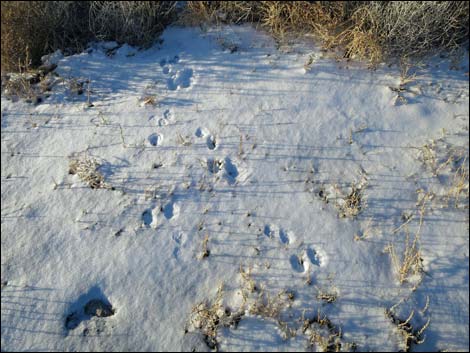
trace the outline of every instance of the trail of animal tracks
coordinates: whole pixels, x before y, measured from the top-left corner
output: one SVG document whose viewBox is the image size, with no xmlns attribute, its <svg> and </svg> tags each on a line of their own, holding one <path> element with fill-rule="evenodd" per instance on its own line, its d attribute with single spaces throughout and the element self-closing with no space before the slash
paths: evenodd
<svg viewBox="0 0 470 353">
<path fill-rule="evenodd" d="M 162 43 L 144 51 L 111 43 L 94 43 L 83 53 L 65 57 L 57 54 L 49 58 L 58 64 L 50 95 L 37 105 L 1 96 L 1 350 L 137 350 L 238 350 L 280 351 L 331 348 L 386 351 L 405 349 L 408 343 L 413 350 L 469 350 L 468 147 L 469 110 L 468 51 L 458 62 L 445 55 L 427 59 L 404 76 L 398 65 L 383 65 L 372 71 L 358 62 L 339 60 L 304 41 L 278 44 L 269 36 L 246 25 L 206 30 L 173 27 L 164 31 Z M 214 330 L 199 317 L 194 318 L 194 306 L 206 300 L 208 305 L 216 300 L 220 283 L 224 285 L 218 296 L 221 312 L 214 311 Z M 71 79 L 83 83 L 84 94 L 77 94 L 70 88 Z M 466 167 L 462 187 L 456 190 L 455 177 Z M 401 266 L 407 255 L 411 266 Z"/>
</svg>

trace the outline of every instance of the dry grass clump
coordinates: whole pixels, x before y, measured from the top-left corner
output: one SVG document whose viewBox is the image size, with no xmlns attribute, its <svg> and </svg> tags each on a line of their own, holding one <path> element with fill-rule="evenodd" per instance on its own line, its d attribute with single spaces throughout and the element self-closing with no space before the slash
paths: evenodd
<svg viewBox="0 0 470 353">
<path fill-rule="evenodd" d="M 467 40 L 469 29 L 469 3 L 456 1 L 393 1 L 382 2 L 378 1 L 324 1 L 318 2 L 301 1 L 187 1 L 179 23 L 193 25 L 248 22 L 262 25 L 280 40 L 287 35 L 309 35 L 319 38 L 325 49 L 342 48 L 345 57 L 363 59 L 375 64 L 390 56 L 408 56 L 425 54 L 435 49 L 454 49 Z M 176 19 L 176 1 L 29 1 L 7 1 L 1 3 L 1 35 L 2 39 L 1 60 L 2 70 L 10 71 L 39 65 L 41 56 L 58 48 L 70 52 L 82 50 L 88 41 L 93 39 L 118 41 L 145 47 L 151 45 L 164 27 Z"/>
<path fill-rule="evenodd" d="M 332 200 L 338 212 L 339 218 L 356 218 L 367 206 L 365 191 L 368 184 L 367 178 L 363 174 L 359 182 L 346 183 L 322 184 L 318 187 L 312 190 L 316 196 L 326 204 L 329 204 Z"/>
<path fill-rule="evenodd" d="M 6 75 L 2 77 L 2 93 L 4 93 L 6 97 L 13 99 L 24 98 L 28 100 L 33 100 L 37 95 L 34 86 L 32 78 L 30 75 L 19 73 L 21 74 L 15 75 Z"/>
<path fill-rule="evenodd" d="M 222 1 L 210 2 L 189 1 L 183 18 L 187 24 L 252 22 L 261 24 L 280 40 L 287 35 L 311 35 L 320 39 L 325 49 L 342 48 L 345 58 L 356 58 L 366 60 L 374 65 L 391 56 L 406 57 L 425 54 L 435 49 L 454 49 L 467 40 L 469 25 L 469 3 L 456 1 L 437 2 L 433 1 L 389 1 L 385 2 L 377 1 L 323 1 L 319 2 L 303 1 Z"/>
<path fill-rule="evenodd" d="M 72 159 L 69 164 L 69 174 L 74 175 L 78 175 L 79 178 L 93 189 L 105 188 L 106 189 L 113 189 L 110 185 L 106 183 L 104 177 L 98 170 L 100 163 L 94 158 L 86 156 L 76 158 Z"/>
<path fill-rule="evenodd" d="M 344 196 L 340 190 L 340 196 L 336 198 L 336 208 L 338 209 L 339 215 L 342 218 L 347 217 L 354 218 L 364 209 L 366 205 L 364 191 L 367 185 L 367 182 L 364 178 L 361 182 L 357 183 L 352 183 L 348 189 L 349 190 Z"/>
<path fill-rule="evenodd" d="M 357 7 L 357 2 L 342 2 L 328 1 L 320 2 L 298 1 L 287 2 L 283 1 L 263 1 L 261 8 L 261 22 L 267 28 L 276 36 L 281 38 L 288 34 L 300 35 L 305 34 L 314 34 L 325 40 L 325 44 L 332 33 L 337 31 L 342 24 L 351 14 L 353 9 Z"/>
<path fill-rule="evenodd" d="M 368 16 L 367 15 L 369 26 L 376 34 L 386 54 L 394 54 L 402 56 L 420 55 L 436 48 L 452 49 L 467 40 L 469 28 L 469 3 L 457 1 L 391 1 L 385 2 L 373 1 L 366 5 Z"/>
<path fill-rule="evenodd" d="M 317 293 L 317 294 L 316 298 L 327 303 L 332 303 L 336 301 L 338 296 L 337 292 L 335 291 L 324 291 L 320 289 L 319 289 Z"/>
<path fill-rule="evenodd" d="M 260 15 L 261 1 L 187 1 L 186 7 L 181 16 L 180 22 L 187 25 L 201 25 L 205 23 L 232 23 L 253 22 L 257 22 L 260 20 L 259 13 Z"/>
<path fill-rule="evenodd" d="M 317 315 L 311 319 L 302 318 L 302 332 L 307 335 L 310 347 L 318 349 L 324 352 L 340 352 L 342 348 L 342 341 L 341 343 L 342 334 L 341 329 L 332 324 L 332 323 L 326 315 L 322 315 L 318 309 Z"/>
<path fill-rule="evenodd" d="M 89 24 L 90 30 L 98 40 L 114 40 L 121 43 L 127 43 L 131 45 L 142 46 L 148 46 L 152 44 L 160 32 L 174 19 L 176 2 L 177 1 L 90 1 Z"/>
<path fill-rule="evenodd" d="M 461 207 L 468 208 L 469 204 L 469 165 L 468 154 L 461 159 L 460 167 L 459 165 L 453 174 L 452 179 L 451 187 L 449 190 L 447 196 L 447 202 L 450 202 L 450 198 L 454 198 L 454 206 L 457 208 Z M 464 200 L 462 203 L 462 199 Z"/>
<path fill-rule="evenodd" d="M 287 310 L 291 308 L 296 296 L 294 292 L 287 290 L 282 290 L 274 294 L 267 291 L 264 285 L 256 283 L 251 272 L 251 267 L 245 269 L 241 264 L 240 269 L 241 281 L 239 289 L 242 299 L 236 310 L 224 305 L 224 296 L 223 287 L 219 286 L 216 297 L 211 301 L 206 300 L 194 306 L 189 319 L 189 326 L 185 329 L 185 333 L 193 330 L 197 330 L 202 333 L 204 341 L 210 349 L 218 350 L 217 334 L 220 327 L 227 327 L 236 329 L 240 321 L 247 315 L 252 315 L 264 320 L 274 321 L 281 332 L 284 339 L 287 340 L 301 334 L 307 335 L 312 348 L 328 351 L 355 350 L 356 346 L 354 343 L 343 342 L 341 329 L 333 324 L 327 317 L 319 312 L 311 319 L 305 319 L 305 311 L 301 317 L 289 322 L 282 318 L 295 318 Z"/>
<path fill-rule="evenodd" d="M 35 70 L 30 70 L 26 72 L 12 73 L 8 74 L 6 73 L 2 74 L 2 92 L 6 98 L 14 100 L 20 99 L 24 99 L 28 102 L 39 103 L 43 100 L 43 95 L 47 97 L 52 88 L 59 80 L 54 73 L 50 73 L 56 68 L 56 65 L 44 65 Z"/>
<path fill-rule="evenodd" d="M 398 330 L 400 334 L 403 339 L 403 352 L 410 352 L 413 345 L 418 345 L 424 343 L 425 339 L 424 334 L 430 323 L 430 318 L 419 328 L 414 328 L 417 326 L 415 322 L 413 328 L 413 319 L 417 316 L 415 310 L 412 310 L 406 319 L 401 319 L 399 315 L 395 312 L 397 307 L 400 303 L 400 302 L 385 310 L 385 315 L 396 325 Z M 429 304 L 429 298 L 428 296 L 425 308 L 421 312 L 423 315 L 428 308 Z"/>
<path fill-rule="evenodd" d="M 385 251 L 389 253 L 399 282 L 401 284 L 412 281 L 414 282 L 413 290 L 416 290 L 418 286 L 422 281 L 424 272 L 422 256 L 420 250 L 420 238 L 427 202 L 432 201 L 435 195 L 431 192 L 427 193 L 422 193 L 418 189 L 418 204 L 417 202 L 419 216 L 418 227 L 412 239 L 408 226 L 413 217 L 411 216 L 399 227 L 392 233 L 396 233 L 403 228 L 405 235 L 403 255 L 399 258 L 395 249 L 395 246 L 391 243 L 386 247 Z"/>
<path fill-rule="evenodd" d="M 1 6 L 1 63 L 2 71 L 14 71 L 40 65 L 42 56 L 57 49 L 67 49 L 82 50 L 90 37 L 88 29 L 88 2 L 83 1 L 2 1 Z"/>
<path fill-rule="evenodd" d="M 206 300 L 193 307 L 189 320 L 190 328 L 199 330 L 203 335 L 204 341 L 210 349 L 218 349 L 217 334 L 219 327 L 232 327 L 236 328 L 243 315 L 243 312 L 232 313 L 231 309 L 223 305 L 223 286 L 219 285 L 215 299 L 211 302 Z"/>
<path fill-rule="evenodd" d="M 410 232 L 405 228 L 405 242 L 403 254 L 399 259 L 394 245 L 390 243 L 387 247 L 386 250 L 390 255 L 399 283 L 402 284 L 417 276 L 421 276 L 423 272 L 422 258 L 420 251 L 419 242 L 420 238 L 419 231 L 415 233 L 413 239 L 411 240 Z"/>
<path fill-rule="evenodd" d="M 441 195 L 444 206 L 453 206 L 456 208 L 469 208 L 469 154 L 468 145 L 452 143 L 446 141 L 446 135 L 443 131 L 444 136 L 438 139 L 433 139 L 419 148 L 418 158 L 422 163 L 424 167 L 440 180 L 444 190 L 445 195 Z"/>
<path fill-rule="evenodd" d="M 139 46 L 148 46 L 152 44 L 160 32 L 174 19 L 176 2 L 171 1 L 22 1 L 1 1 L 1 61 L 2 71 L 10 71 L 23 70 L 40 65 L 42 56 L 58 49 L 67 52 L 82 51 L 90 40 L 113 40 Z"/>
<path fill-rule="evenodd" d="M 209 236 L 207 233 L 204 237 L 202 244 L 202 250 L 200 255 L 200 259 L 203 259 L 209 257 L 210 253 L 210 251 L 208 247 L 209 240 Z"/>
</svg>

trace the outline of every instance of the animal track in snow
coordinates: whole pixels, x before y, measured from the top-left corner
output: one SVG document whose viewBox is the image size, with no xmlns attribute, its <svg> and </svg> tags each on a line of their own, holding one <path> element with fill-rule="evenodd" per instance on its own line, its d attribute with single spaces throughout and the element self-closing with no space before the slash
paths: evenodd
<svg viewBox="0 0 470 353">
<path fill-rule="evenodd" d="M 237 166 L 233 163 L 232 162 L 230 158 L 226 157 L 224 161 L 224 174 L 225 178 L 230 185 L 235 184 L 236 181 L 239 174 Z"/>
<path fill-rule="evenodd" d="M 211 135 L 207 137 L 206 141 L 207 147 L 211 150 L 217 149 L 216 148 L 216 140 L 214 136 Z"/>
<path fill-rule="evenodd" d="M 236 165 L 228 156 L 224 159 L 208 158 L 206 163 L 208 171 L 212 174 L 217 174 L 221 175 L 224 180 L 230 185 L 234 185 L 244 181 L 248 178 L 249 174 L 245 169 L 240 169 L 237 161 Z"/>
<path fill-rule="evenodd" d="M 198 138 L 202 138 L 207 136 L 206 140 L 206 144 L 209 150 L 213 150 L 216 149 L 217 145 L 217 141 L 215 136 L 211 135 L 209 131 L 207 129 L 198 127 L 195 132 L 195 136 Z"/>
<path fill-rule="evenodd" d="M 175 64 L 179 62 L 179 57 L 180 56 L 176 55 L 171 58 L 171 59 L 167 57 L 166 59 L 161 59 L 160 62 L 160 66 L 163 68 L 165 68 L 167 64 Z"/>
<path fill-rule="evenodd" d="M 286 244 L 284 245 L 288 245 L 290 241 L 288 236 L 286 232 L 285 231 L 281 229 L 279 232 L 279 236 L 281 243 Z"/>
<path fill-rule="evenodd" d="M 324 251 L 320 249 L 318 249 L 308 248 L 305 253 L 306 253 L 306 256 L 310 262 L 314 265 L 321 267 L 325 266 L 327 262 L 327 257 Z"/>
<path fill-rule="evenodd" d="M 281 242 L 282 243 L 286 245 L 290 245 L 289 244 L 294 242 L 295 241 L 295 237 L 293 232 L 291 231 L 287 231 L 283 229 L 280 229 L 279 232 L 279 238 Z"/>
<path fill-rule="evenodd" d="M 207 129 L 201 128 L 200 127 L 196 129 L 195 134 L 196 137 L 200 138 L 204 137 L 210 133 L 206 130 Z"/>
<path fill-rule="evenodd" d="M 324 266 L 323 260 L 325 257 L 324 255 L 320 255 L 318 252 L 310 248 L 305 249 L 300 255 L 295 254 L 290 256 L 289 261 L 293 270 L 297 272 L 307 272 L 312 265 L 320 267 Z"/>
<path fill-rule="evenodd" d="M 193 75 L 193 70 L 189 68 L 183 68 L 185 69 L 177 70 L 176 73 L 172 74 L 170 70 L 169 74 L 171 75 L 167 80 L 167 86 L 169 90 L 175 90 L 183 88 L 189 88 L 191 84 L 191 80 Z"/>
<path fill-rule="evenodd" d="M 143 226 L 148 228 L 150 227 L 155 229 L 157 226 L 157 213 L 158 213 L 156 208 L 152 209 L 148 209 L 143 212 L 142 217 Z"/>
<path fill-rule="evenodd" d="M 178 218 L 180 210 L 180 208 L 178 204 L 172 201 L 171 201 L 161 208 L 164 215 L 167 220 L 172 220 Z"/>
<path fill-rule="evenodd" d="M 207 165 L 208 171 L 212 174 L 216 174 L 221 170 L 224 163 L 222 160 L 212 158 L 208 158 L 210 159 L 207 159 Z"/>
<path fill-rule="evenodd" d="M 161 135 L 156 133 L 152 133 L 148 138 L 149 143 L 153 146 L 157 146 L 161 144 L 162 140 L 163 139 Z"/>
<path fill-rule="evenodd" d="M 295 254 L 290 256 L 289 261 L 293 270 L 300 273 L 306 271 L 304 264 L 304 258 Z"/>
<path fill-rule="evenodd" d="M 271 238 L 273 237 L 273 231 L 272 231 L 270 226 L 269 225 L 265 225 L 264 229 L 263 230 L 263 234 L 268 237 Z"/>
<path fill-rule="evenodd" d="M 173 234 L 172 237 L 173 240 L 176 244 L 173 251 L 173 255 L 175 259 L 178 259 L 181 251 L 181 247 L 184 247 L 185 244 L 187 239 L 187 235 L 183 233 L 175 233 L 177 234 Z"/>
<path fill-rule="evenodd" d="M 163 118 L 168 119 L 166 120 L 171 120 L 173 114 L 172 113 L 170 109 L 166 109 L 163 114 Z"/>
<path fill-rule="evenodd" d="M 179 64 L 179 57 L 176 55 L 170 59 L 164 59 L 160 60 L 160 66 L 162 67 L 162 71 L 165 76 L 168 76 L 167 81 L 167 88 L 170 90 L 175 90 L 190 87 L 193 74 L 193 70 L 190 68 L 186 68 L 176 69 L 175 66 L 182 66 Z"/>
<path fill-rule="evenodd" d="M 158 126 L 160 126 L 160 127 L 168 125 L 173 116 L 173 115 L 170 109 L 166 109 L 163 113 L 163 117 L 158 121 Z"/>
</svg>

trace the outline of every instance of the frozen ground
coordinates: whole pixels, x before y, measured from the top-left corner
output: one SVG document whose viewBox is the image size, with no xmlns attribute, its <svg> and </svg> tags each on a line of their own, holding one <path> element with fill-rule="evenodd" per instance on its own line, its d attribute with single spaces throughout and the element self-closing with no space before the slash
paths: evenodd
<svg viewBox="0 0 470 353">
<path fill-rule="evenodd" d="M 468 159 L 454 158 L 433 174 L 433 163 L 462 152 L 468 156 L 469 96 L 468 53 L 460 63 L 441 57 L 430 59 L 417 69 L 415 78 L 400 88 L 400 67 L 381 66 L 374 71 L 355 63 L 337 59 L 306 43 L 278 45 L 268 36 L 249 27 L 225 27 L 202 32 L 198 29 L 172 28 L 165 30 L 162 44 L 145 51 L 106 43 L 95 44 L 85 53 L 58 59 L 57 73 L 65 80 L 55 85 L 49 98 L 37 105 L 1 98 L 1 351 L 53 350 L 207 350 L 216 343 L 220 350 L 320 350 L 322 342 L 341 344 L 341 350 L 399 350 L 405 348 L 404 329 L 411 327 L 423 344 L 408 339 L 412 350 L 469 350 L 469 274 L 468 197 L 447 200 L 456 168 L 468 165 Z M 419 254 L 420 271 L 415 271 L 400 284 L 390 253 L 392 244 L 400 260 L 408 230 Z M 71 160 L 95 159 L 106 184 L 92 188 L 68 171 Z M 211 331 L 192 307 L 204 301 L 230 310 L 212 313 L 217 329 Z M 353 184 L 360 190 L 359 214 L 340 216 Z M 84 308 L 91 299 L 101 299 L 113 312 L 91 316 Z M 80 96 L 69 83 L 91 80 Z M 219 284 L 225 285 L 216 300 Z"/>
</svg>

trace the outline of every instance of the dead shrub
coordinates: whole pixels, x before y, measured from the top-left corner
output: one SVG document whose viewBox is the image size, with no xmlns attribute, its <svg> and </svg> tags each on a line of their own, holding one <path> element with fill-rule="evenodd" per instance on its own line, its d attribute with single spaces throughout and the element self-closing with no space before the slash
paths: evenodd
<svg viewBox="0 0 470 353">
<path fill-rule="evenodd" d="M 83 50 L 86 43 L 90 38 L 88 30 L 88 2 L 82 1 L 2 1 L 1 6 L 1 63 L 2 71 L 12 71 L 23 70 L 40 65 L 42 56 L 57 49 Z"/>
<path fill-rule="evenodd" d="M 374 66 L 378 63 L 392 56 L 404 57 L 424 55 L 436 49 L 455 49 L 467 41 L 469 25 L 469 3 L 456 1 L 437 2 L 433 1 L 389 1 L 385 2 L 377 1 L 362 2 L 358 1 L 243 1 L 189 1 L 183 16 L 185 24 L 199 25 L 203 23 L 234 23 L 249 22 L 261 24 L 277 38 L 281 39 L 288 35 L 310 35 L 319 39 L 325 49 L 341 48 L 345 57 L 369 61 Z"/>
<path fill-rule="evenodd" d="M 188 1 L 180 19 L 180 23 L 187 25 L 201 25 L 205 23 L 226 23 L 259 22 L 260 18 L 261 1 Z"/>
<path fill-rule="evenodd" d="M 176 1 L 92 1 L 90 5 L 89 22 L 91 31 L 98 40 L 113 40 L 122 43 L 127 43 L 131 45 L 147 47 L 151 45 L 164 28 L 174 19 L 175 11 Z"/>
<path fill-rule="evenodd" d="M 93 189 L 97 189 L 101 188 L 110 189 L 115 189 L 105 182 L 105 179 L 98 169 L 100 165 L 99 161 L 94 158 L 86 156 L 82 156 L 70 160 L 69 167 L 69 174 L 73 175 L 77 174 L 80 179 Z"/>
<path fill-rule="evenodd" d="M 3 1 L 1 5 L 1 61 L 2 71 L 23 71 L 31 67 L 36 67 L 40 65 L 42 56 L 59 49 L 67 53 L 79 52 L 85 49 L 87 43 L 93 39 L 104 40 L 112 40 L 138 46 L 148 46 L 152 44 L 158 34 L 174 19 L 176 1 L 27 1 Z"/>
</svg>

